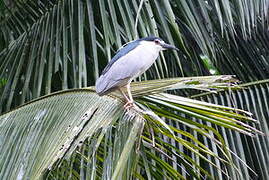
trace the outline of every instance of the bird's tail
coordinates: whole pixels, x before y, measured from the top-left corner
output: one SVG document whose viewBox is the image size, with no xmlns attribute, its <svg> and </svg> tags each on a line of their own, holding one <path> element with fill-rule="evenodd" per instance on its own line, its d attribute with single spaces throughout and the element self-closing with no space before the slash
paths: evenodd
<svg viewBox="0 0 269 180">
<path fill-rule="evenodd" d="M 101 96 L 105 94 L 107 83 L 104 82 L 104 80 L 103 76 L 100 76 L 97 80 L 95 85 L 96 89 L 96 93 Z"/>
</svg>

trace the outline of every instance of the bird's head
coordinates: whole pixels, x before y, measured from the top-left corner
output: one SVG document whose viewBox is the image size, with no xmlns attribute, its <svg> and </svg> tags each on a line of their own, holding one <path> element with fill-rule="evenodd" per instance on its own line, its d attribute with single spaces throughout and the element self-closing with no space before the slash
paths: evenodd
<svg viewBox="0 0 269 180">
<path fill-rule="evenodd" d="M 154 47 L 158 49 L 159 51 L 164 50 L 170 49 L 179 50 L 179 49 L 172 45 L 165 43 L 161 38 L 153 36 L 148 36 L 150 37 L 146 37 L 139 40 L 146 43 L 149 43 Z"/>
</svg>

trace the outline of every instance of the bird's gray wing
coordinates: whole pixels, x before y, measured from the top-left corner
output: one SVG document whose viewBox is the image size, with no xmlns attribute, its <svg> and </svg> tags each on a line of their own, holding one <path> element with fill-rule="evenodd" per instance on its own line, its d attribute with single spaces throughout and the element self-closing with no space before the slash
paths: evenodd
<svg viewBox="0 0 269 180">
<path fill-rule="evenodd" d="M 138 75 L 140 71 L 139 64 L 140 55 L 136 52 L 140 48 L 138 48 L 124 55 L 117 59 L 114 63 L 110 65 L 109 69 L 97 79 L 96 84 L 96 91 L 99 95 L 103 95 L 108 93 L 112 91 L 116 88 L 124 86 L 129 82 L 136 76 Z"/>
<path fill-rule="evenodd" d="M 130 42 L 124 45 L 123 46 L 123 47 L 119 49 L 114 57 L 112 58 L 104 69 L 101 75 L 103 75 L 111 68 L 114 63 L 122 57 L 124 56 L 134 49 L 139 45 L 139 41 L 137 40 Z"/>
</svg>

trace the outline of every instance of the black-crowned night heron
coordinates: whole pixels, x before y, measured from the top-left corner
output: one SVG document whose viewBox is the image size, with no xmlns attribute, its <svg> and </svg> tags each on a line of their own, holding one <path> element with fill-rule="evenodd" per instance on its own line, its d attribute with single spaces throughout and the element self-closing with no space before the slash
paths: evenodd
<svg viewBox="0 0 269 180">
<path fill-rule="evenodd" d="M 172 49 L 178 50 L 177 48 L 171 45 L 167 44 L 161 39 L 157 37 L 151 36 L 132 41 L 124 45 L 109 62 L 96 82 L 96 91 L 100 96 L 105 95 L 113 91 L 118 90 L 120 91 L 127 102 L 124 107 L 129 107 L 133 106 L 133 98 L 131 93 L 130 86 L 131 81 L 146 71 L 154 62 L 157 58 L 161 50 Z M 123 88 L 127 88 L 128 97 L 123 90 Z"/>
</svg>

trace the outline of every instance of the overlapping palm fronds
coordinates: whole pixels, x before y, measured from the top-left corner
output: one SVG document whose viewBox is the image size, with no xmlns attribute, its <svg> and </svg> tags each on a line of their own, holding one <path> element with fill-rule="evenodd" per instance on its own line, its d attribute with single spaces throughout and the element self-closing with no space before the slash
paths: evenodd
<svg viewBox="0 0 269 180">
<path fill-rule="evenodd" d="M 201 0 L 195 1 L 179 0 L 162 1 L 144 0 L 100 0 L 96 1 L 82 0 L 75 1 L 69 0 L 28 0 L 20 1 L 0 0 L 0 112 L 4 113 L 41 96 L 62 90 L 92 86 L 100 72 L 121 45 L 133 39 L 151 34 L 159 36 L 169 43 L 174 44 L 181 50 L 177 53 L 163 53 L 151 69 L 137 80 L 169 78 L 184 76 L 188 78 L 166 86 L 174 79 L 165 81 L 159 80 L 153 81 L 149 84 L 134 84 L 133 88 L 137 97 L 145 95 L 139 99 L 140 107 L 149 108 L 159 116 L 152 114 L 147 115 L 142 136 L 138 129 L 142 124 L 139 118 L 135 122 L 121 123 L 134 117 L 115 115 L 113 121 L 114 125 L 95 132 L 65 161 L 60 161 L 45 176 L 52 179 L 70 177 L 77 179 L 85 177 L 115 178 L 119 174 L 124 177 L 149 178 L 175 177 L 204 179 L 209 178 L 265 178 L 269 177 L 267 169 L 268 160 L 266 156 L 267 152 L 268 138 L 263 136 L 254 139 L 237 134 L 241 132 L 250 135 L 252 127 L 233 120 L 234 116 L 242 120 L 242 116 L 231 113 L 235 109 L 227 109 L 224 114 L 213 114 L 220 112 L 217 106 L 210 106 L 180 97 L 166 94 L 158 95 L 152 93 L 177 88 L 194 88 L 199 91 L 177 90 L 171 93 L 189 97 L 202 90 L 210 90 L 223 86 L 207 76 L 198 81 L 188 76 L 197 76 L 210 75 L 213 71 L 217 74 L 235 74 L 239 80 L 245 82 L 269 78 L 268 53 L 268 0 L 250 1 L 246 0 L 236 1 L 225 0 L 211 1 Z M 251 111 L 260 124 L 256 127 L 267 134 L 268 105 L 266 100 L 268 89 L 267 83 L 250 86 L 248 90 L 242 89 L 231 95 L 229 86 L 224 94 L 208 95 L 204 100 Z M 8 131 L 13 132 L 12 125 L 4 124 L 12 121 L 14 126 L 22 129 L 13 135 L 14 139 L 18 138 L 31 123 L 29 133 L 38 133 L 40 129 L 34 129 L 43 118 L 32 105 L 42 102 L 44 106 L 50 105 L 63 108 L 58 112 L 45 113 L 54 114 L 58 124 L 41 131 L 54 130 L 58 126 L 65 130 L 65 125 L 60 123 L 59 114 L 66 113 L 65 108 L 76 107 L 76 103 L 87 103 L 72 99 L 67 107 L 61 106 L 60 102 L 49 101 L 45 98 L 23 108 L 31 108 L 31 122 L 25 122 L 22 107 L 10 113 L 22 118 L 21 124 L 13 118 L 5 119 L 9 113 L 3 115 L 4 119 L 0 121 L 1 132 L 5 140 L 0 142 L 8 142 L 9 134 L 5 134 L 4 127 L 10 127 Z M 34 141 L 38 147 L 38 140 L 28 135 L 23 146 L 10 142 L 9 146 L 0 145 L 7 151 L 15 148 L 14 155 L 21 160 L 19 164 L 9 165 L 8 160 L 15 162 L 11 152 L 1 157 L 1 166 L 10 170 L 18 165 L 22 168 L 15 171 L 12 177 L 29 177 L 42 174 L 47 166 L 52 164 L 59 156 L 46 157 L 49 163 L 35 163 L 29 159 L 28 149 L 34 148 L 29 142 Z M 119 107 L 118 100 L 113 101 L 113 108 Z M 243 162 L 245 161 L 257 174 L 256 176 Z M 132 133 L 141 138 L 140 141 L 131 136 Z M 74 122 L 73 113 L 67 120 Z M 137 91 L 137 85 L 145 88 Z M 51 142 L 44 134 L 45 142 Z M 227 166 L 227 161 L 236 166 Z M 72 132 L 72 137 L 78 137 L 76 133 Z M 113 164 L 113 160 L 117 160 L 120 164 Z M 252 161 L 257 161 L 258 166 L 253 165 Z M 40 166 L 34 171 L 30 169 L 34 167 Z M 130 157 L 126 163 L 126 154 Z M 51 99 L 58 98 L 52 94 Z M 5 177 L 10 175 L 7 170 Z M 209 83 L 214 81 L 214 87 Z M 89 97 L 92 101 L 93 93 Z M 106 118 L 112 114 L 105 114 Z M 29 168 L 25 169 L 28 162 Z M 159 86 L 156 90 L 156 82 Z"/>
<path fill-rule="evenodd" d="M 232 155 L 223 138 L 219 132 L 213 128 L 194 121 L 193 117 L 225 128 L 251 136 L 260 132 L 245 123 L 254 122 L 249 113 L 242 110 L 216 105 L 164 93 L 155 93 L 175 85 L 176 80 L 172 79 L 163 84 L 155 85 L 157 81 L 138 83 L 134 93 L 139 98 L 137 102 L 139 107 L 130 110 L 124 113 L 123 102 L 117 95 L 100 97 L 91 89 L 85 89 L 69 90 L 52 94 L 38 99 L 0 116 L 2 124 L 0 132 L 2 152 L 0 156 L 0 176 L 4 179 L 8 177 L 15 179 L 47 177 L 53 179 L 59 179 L 67 177 L 85 179 L 92 177 L 96 178 L 115 179 L 122 177 L 128 179 L 132 177 L 157 178 L 196 178 L 215 177 L 205 169 L 211 165 L 217 172 L 228 177 L 232 176 L 220 166 L 237 168 L 233 162 Z M 141 97 L 140 93 L 148 85 L 152 90 L 151 95 Z M 192 85 L 187 82 L 183 83 L 184 77 L 181 83 L 183 88 Z M 207 83 L 198 85 L 207 88 Z M 207 147 L 209 143 L 217 149 Z M 236 175 L 240 176 L 241 171 L 237 170 Z M 204 161 L 207 165 L 203 165 L 199 161 Z M 203 142 L 199 139 L 203 137 Z M 218 156 L 219 152 L 223 156 Z"/>
</svg>

